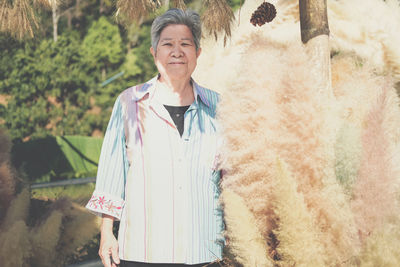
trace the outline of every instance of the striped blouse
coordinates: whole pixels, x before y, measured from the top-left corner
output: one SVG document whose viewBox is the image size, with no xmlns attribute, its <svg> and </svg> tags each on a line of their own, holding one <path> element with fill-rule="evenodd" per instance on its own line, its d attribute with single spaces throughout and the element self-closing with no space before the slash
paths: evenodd
<svg viewBox="0 0 400 267">
<path fill-rule="evenodd" d="M 215 92 L 200 86 L 193 81 L 193 87 L 195 100 L 184 115 L 184 131 L 181 137 L 166 108 L 153 97 L 157 84 L 157 76 L 147 83 L 126 89 L 116 100 L 104 139 L 99 164 L 95 191 L 86 207 L 97 215 L 108 214 L 120 220 L 120 227 L 118 237 L 120 258 L 124 260 L 157 263 L 175 263 L 198 264 L 221 259 L 224 242 L 222 232 L 224 227 L 222 213 L 218 200 L 220 172 L 216 167 L 219 142 L 216 118 L 216 107 L 219 95 Z"/>
</svg>

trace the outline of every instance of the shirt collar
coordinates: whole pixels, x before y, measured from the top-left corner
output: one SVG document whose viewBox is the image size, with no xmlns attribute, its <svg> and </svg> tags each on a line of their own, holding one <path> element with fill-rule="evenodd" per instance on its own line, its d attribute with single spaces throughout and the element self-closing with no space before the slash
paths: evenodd
<svg viewBox="0 0 400 267">
<path fill-rule="evenodd" d="M 149 98 L 152 98 L 153 92 L 154 94 L 155 85 L 159 76 L 159 73 L 158 75 L 154 77 L 150 80 L 143 84 L 133 87 L 134 92 L 133 95 L 132 99 L 137 102 L 138 101 L 142 100 L 147 94 L 149 94 Z M 210 100 L 205 93 L 205 88 L 204 88 L 199 85 L 191 78 L 191 81 L 193 85 L 193 88 L 194 96 L 196 104 L 198 104 L 198 99 L 200 99 L 208 108 L 210 105 Z"/>
</svg>

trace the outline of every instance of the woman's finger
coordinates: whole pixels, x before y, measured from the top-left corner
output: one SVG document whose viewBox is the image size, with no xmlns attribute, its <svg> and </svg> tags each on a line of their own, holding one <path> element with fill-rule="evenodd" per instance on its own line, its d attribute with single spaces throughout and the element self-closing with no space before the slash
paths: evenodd
<svg viewBox="0 0 400 267">
<path fill-rule="evenodd" d="M 120 262 L 120 261 L 118 253 L 118 246 L 113 246 L 111 249 L 111 254 L 112 260 L 115 264 L 119 264 Z"/>
<path fill-rule="evenodd" d="M 104 267 L 113 267 L 111 266 L 111 262 L 110 253 L 108 251 L 101 250 L 103 251 L 99 251 L 99 255 L 102 261 Z"/>
</svg>

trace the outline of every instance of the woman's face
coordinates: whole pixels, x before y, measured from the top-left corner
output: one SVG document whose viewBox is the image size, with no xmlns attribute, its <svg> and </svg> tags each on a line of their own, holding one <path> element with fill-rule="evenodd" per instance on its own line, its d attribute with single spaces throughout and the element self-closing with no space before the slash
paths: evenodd
<svg viewBox="0 0 400 267">
<path fill-rule="evenodd" d="M 200 54 L 201 50 L 200 47 L 196 52 L 196 48 L 191 30 L 185 25 L 172 24 L 164 28 L 161 33 L 159 42 L 157 46 L 157 52 L 151 46 L 150 51 L 154 58 L 154 60 L 162 79 L 167 78 L 171 80 L 189 80 L 197 64 L 197 58 Z"/>
</svg>

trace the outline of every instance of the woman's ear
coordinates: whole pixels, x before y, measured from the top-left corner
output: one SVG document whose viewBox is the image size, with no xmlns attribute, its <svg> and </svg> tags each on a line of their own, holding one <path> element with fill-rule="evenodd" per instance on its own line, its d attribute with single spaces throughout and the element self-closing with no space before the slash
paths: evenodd
<svg viewBox="0 0 400 267">
<path fill-rule="evenodd" d="M 198 58 L 200 56 L 202 49 L 200 48 L 198 48 L 196 52 L 196 57 Z"/>
<path fill-rule="evenodd" d="M 150 52 L 152 55 L 155 60 L 155 52 L 152 46 L 150 48 Z"/>
</svg>

